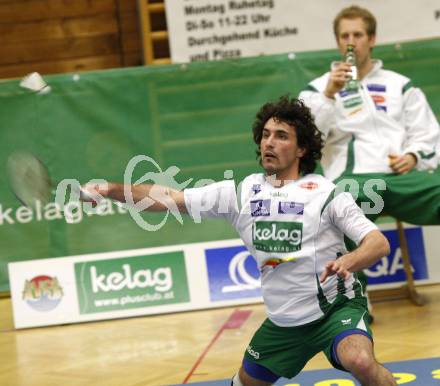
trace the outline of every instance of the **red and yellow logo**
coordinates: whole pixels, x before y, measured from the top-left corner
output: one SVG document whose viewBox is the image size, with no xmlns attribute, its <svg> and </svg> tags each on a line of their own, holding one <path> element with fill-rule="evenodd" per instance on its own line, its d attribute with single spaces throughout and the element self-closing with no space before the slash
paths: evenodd
<svg viewBox="0 0 440 386">
<path fill-rule="evenodd" d="M 305 182 L 300 185 L 301 188 L 309 190 L 313 190 L 318 188 L 318 184 L 314 182 Z"/>
<path fill-rule="evenodd" d="M 287 258 L 270 258 L 266 260 L 263 264 L 261 268 L 262 269 L 267 266 L 274 268 L 280 264 L 288 262 L 293 262 L 297 260 L 297 258 L 295 257 L 291 257 Z"/>
<path fill-rule="evenodd" d="M 45 275 L 40 275 L 25 281 L 22 299 L 32 308 L 38 311 L 45 312 L 50 311 L 57 307 L 63 296 L 63 290 L 59 283 L 58 279 L 56 277 L 52 277 Z"/>
</svg>

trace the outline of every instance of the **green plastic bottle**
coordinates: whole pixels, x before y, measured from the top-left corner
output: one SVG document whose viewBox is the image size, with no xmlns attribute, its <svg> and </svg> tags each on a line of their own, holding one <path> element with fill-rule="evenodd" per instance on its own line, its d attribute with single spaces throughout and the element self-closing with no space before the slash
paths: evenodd
<svg viewBox="0 0 440 386">
<path fill-rule="evenodd" d="M 359 88 L 359 83 L 356 64 L 356 59 L 353 45 L 349 44 L 347 47 L 347 51 L 345 55 L 345 62 L 350 64 L 351 68 L 351 78 L 347 81 L 345 86 L 345 90 L 350 91 L 357 91 Z"/>
</svg>

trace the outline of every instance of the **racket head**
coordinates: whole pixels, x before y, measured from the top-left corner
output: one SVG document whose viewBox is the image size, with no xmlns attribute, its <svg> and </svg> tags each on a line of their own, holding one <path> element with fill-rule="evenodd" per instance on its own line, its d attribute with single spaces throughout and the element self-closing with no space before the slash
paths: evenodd
<svg viewBox="0 0 440 386">
<path fill-rule="evenodd" d="M 48 171 L 46 167 L 36 156 L 29 152 L 19 151 L 11 154 L 8 159 L 7 164 L 7 173 L 10 187 L 17 198 L 22 204 L 32 209 L 35 209 L 38 201 L 43 206 L 51 201 L 52 189 L 52 185 Z"/>
</svg>

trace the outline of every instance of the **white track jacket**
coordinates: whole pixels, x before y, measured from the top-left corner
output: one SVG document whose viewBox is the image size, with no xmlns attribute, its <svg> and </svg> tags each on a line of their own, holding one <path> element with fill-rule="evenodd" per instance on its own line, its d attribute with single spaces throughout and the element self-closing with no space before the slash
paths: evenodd
<svg viewBox="0 0 440 386">
<path fill-rule="evenodd" d="M 342 90 L 335 95 L 335 99 L 329 99 L 323 93 L 327 84 L 329 72 L 309 83 L 307 89 L 301 92 L 299 96 L 311 110 L 317 126 L 323 134 L 326 142 L 321 163 L 327 178 L 334 180 L 343 174 L 380 173 L 392 173 L 389 163 L 389 155 L 402 155 L 410 152 L 417 156 L 417 170 L 427 170 L 436 168 L 438 164 L 439 125 L 422 91 L 412 86 L 410 79 L 395 72 L 382 69 L 382 62 L 374 59 L 374 66 L 371 72 L 361 80 L 359 91 L 349 92 Z"/>
</svg>

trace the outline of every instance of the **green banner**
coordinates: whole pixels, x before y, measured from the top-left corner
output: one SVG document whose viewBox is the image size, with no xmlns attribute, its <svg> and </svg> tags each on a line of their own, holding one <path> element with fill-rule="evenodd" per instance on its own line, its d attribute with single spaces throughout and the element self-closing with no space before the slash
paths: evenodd
<svg viewBox="0 0 440 386">
<path fill-rule="evenodd" d="M 81 314 L 85 314 L 155 306 L 160 305 L 181 303 L 190 301 L 183 251 L 153 255 L 82 262 L 74 263 L 78 299 Z"/>
<path fill-rule="evenodd" d="M 43 77 L 52 89 L 47 94 L 40 94 L 21 88 L 18 81 L 0 81 L 0 190 L 0 291 L 8 291 L 7 262 L 18 261 L 233 238 L 238 237 L 230 226 L 221 221 L 210 221 L 195 225 L 188 217 L 183 218 L 183 226 L 171 215 L 164 226 L 154 232 L 140 228 L 127 211 L 114 203 L 106 203 L 96 214 L 74 206 L 60 210 L 52 206 L 37 208 L 31 211 L 20 204 L 8 187 L 5 167 L 8 157 L 16 150 L 32 151 L 47 166 L 54 184 L 66 178 L 77 179 L 81 184 L 96 178 L 122 182 L 126 166 L 135 155 L 142 154 L 151 157 L 164 170 L 176 166 L 180 169 L 175 175 L 176 181 L 183 184 L 189 178 L 223 180 L 225 170 L 232 170 L 234 178 L 239 181 L 246 175 L 260 170 L 255 158 L 256 145 L 252 143 L 251 126 L 256 112 L 263 103 L 287 93 L 295 95 L 313 78 L 328 70 L 330 61 L 339 58 L 339 54 L 334 50 L 281 55 L 217 62 L 133 68 L 78 74 L 68 74 Z M 440 39 L 374 48 L 374 54 L 383 59 L 387 68 L 396 70 L 410 77 L 415 85 L 423 88 L 438 117 L 440 110 Z M 134 169 L 133 180 L 155 169 L 144 161 Z M 151 224 L 161 224 L 163 214 L 144 214 L 143 219 Z"/>
</svg>

